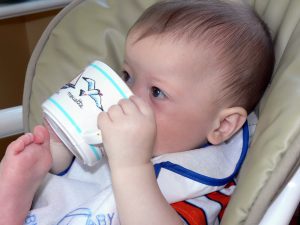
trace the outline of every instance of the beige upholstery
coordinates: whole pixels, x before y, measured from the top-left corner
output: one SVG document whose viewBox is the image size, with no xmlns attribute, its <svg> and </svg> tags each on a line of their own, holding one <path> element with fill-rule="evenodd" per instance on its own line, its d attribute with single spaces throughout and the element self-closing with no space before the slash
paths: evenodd
<svg viewBox="0 0 300 225">
<path fill-rule="evenodd" d="M 248 0 L 271 28 L 276 45 L 276 52 L 277 62 L 274 77 L 272 83 L 259 107 L 259 123 L 248 155 L 240 173 L 238 187 L 224 215 L 222 225 L 231 225 L 246 224 L 257 225 L 268 206 L 296 167 L 300 157 L 300 103 L 300 29 L 299 25 L 300 9 L 300 0 Z M 25 127 L 28 131 L 36 124 L 41 123 L 41 111 L 40 106 L 43 101 L 65 83 L 80 73 L 83 67 L 95 59 L 99 59 L 111 65 L 115 70 L 119 71 L 123 55 L 123 46 L 127 30 L 145 8 L 156 1 L 152 0 L 108 0 L 109 8 L 100 5 L 101 0 L 75 0 L 54 19 L 45 32 L 38 44 L 32 56 L 27 72 L 24 95 L 24 117 Z"/>
<path fill-rule="evenodd" d="M 252 144 L 241 171 L 239 177 L 238 187 L 227 209 L 221 225 L 236 225 L 238 224 L 257 225 L 268 206 L 293 172 L 295 167 L 299 167 L 300 151 L 300 106 L 299 102 L 300 98 L 300 0 L 294 0 L 287 1 L 279 0 L 262 0 L 260 1 L 249 1 L 268 24 L 271 29 L 275 41 L 276 57 L 276 66 L 274 76 L 270 87 L 260 105 L 259 110 L 259 123 Z"/>
</svg>

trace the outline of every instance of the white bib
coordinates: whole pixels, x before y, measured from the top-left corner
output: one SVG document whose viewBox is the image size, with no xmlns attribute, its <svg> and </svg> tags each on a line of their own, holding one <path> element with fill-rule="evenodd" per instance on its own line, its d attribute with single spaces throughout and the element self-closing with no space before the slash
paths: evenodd
<svg viewBox="0 0 300 225">
<path fill-rule="evenodd" d="M 29 225 L 100 225 L 104 224 L 109 225 L 119 225 L 119 221 L 112 189 L 109 168 L 107 163 L 104 159 L 93 167 L 88 167 L 75 160 L 66 174 L 62 176 L 49 174 L 36 195 L 32 209 L 26 219 L 24 224 Z M 217 146 L 209 145 L 205 147 L 189 151 L 167 154 L 156 157 L 152 159 L 157 177 L 158 184 L 164 196 L 169 203 L 192 199 L 221 189 L 236 176 L 246 155 L 251 138 L 254 132 L 255 126 L 257 121 L 256 117 L 253 113 L 248 116 L 248 121 L 238 133 L 227 142 Z M 214 221 L 214 218 L 209 218 L 210 221 Z M 210 215 L 216 215 L 214 212 Z"/>
</svg>

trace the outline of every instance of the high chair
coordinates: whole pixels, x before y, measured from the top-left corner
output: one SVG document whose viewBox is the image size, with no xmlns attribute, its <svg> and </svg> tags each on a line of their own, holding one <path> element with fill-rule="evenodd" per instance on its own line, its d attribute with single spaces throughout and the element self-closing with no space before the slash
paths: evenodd
<svg viewBox="0 0 300 225">
<path fill-rule="evenodd" d="M 276 65 L 272 81 L 257 109 L 259 122 L 247 156 L 238 177 L 238 184 L 235 192 L 226 210 L 221 225 L 228 225 L 283 225 L 288 224 L 300 200 L 300 106 L 299 102 L 300 96 L 300 0 L 247 0 L 270 27 L 275 42 L 276 60 Z M 37 45 L 32 55 L 27 69 L 23 100 L 23 112 L 24 130 L 29 131 L 37 124 L 41 123 L 41 104 L 49 96 L 74 77 L 87 65 L 94 60 L 98 59 L 105 62 L 117 71 L 120 71 L 124 49 L 124 42 L 127 31 L 144 9 L 156 1 L 152 0 L 74 0 L 55 17 L 44 32 Z M 5 128 L 0 126 L 1 132 L 5 132 Z M 1 113 L 7 113 L 3 109 Z M 20 116 L 20 110 L 16 113 Z M 1 119 L 4 114 L 0 114 Z"/>
</svg>

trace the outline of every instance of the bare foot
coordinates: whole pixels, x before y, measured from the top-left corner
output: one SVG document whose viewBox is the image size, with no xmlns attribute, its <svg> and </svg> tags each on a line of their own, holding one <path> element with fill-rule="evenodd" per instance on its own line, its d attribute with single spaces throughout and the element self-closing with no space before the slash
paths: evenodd
<svg viewBox="0 0 300 225">
<path fill-rule="evenodd" d="M 33 134 L 29 133 L 20 137 L 8 146 L 4 157 L 0 165 L 0 205 L 1 211 L 0 224 L 22 225 L 27 214 L 30 209 L 34 195 L 45 176 L 51 167 L 52 163 L 52 158 L 49 145 L 49 134 L 46 128 L 42 126 L 37 126 L 34 130 Z"/>
</svg>

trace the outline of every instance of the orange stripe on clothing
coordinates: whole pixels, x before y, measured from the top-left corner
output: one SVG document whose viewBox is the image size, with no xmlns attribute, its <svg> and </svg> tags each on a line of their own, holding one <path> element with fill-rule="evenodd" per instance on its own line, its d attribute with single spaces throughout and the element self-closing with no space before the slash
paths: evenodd
<svg viewBox="0 0 300 225">
<path fill-rule="evenodd" d="M 202 209 L 196 206 L 191 204 L 184 201 L 180 202 L 179 202 L 171 204 L 171 205 L 187 222 L 191 225 L 207 225 L 207 221 L 205 213 Z"/>
<path fill-rule="evenodd" d="M 221 210 L 219 214 L 219 219 L 221 220 L 223 216 L 225 209 L 227 206 L 229 202 L 230 198 L 230 196 L 225 195 L 219 192 L 213 192 L 211 193 L 206 195 L 207 198 L 213 201 L 218 202 L 221 206 Z"/>
<path fill-rule="evenodd" d="M 235 181 L 233 181 L 229 182 L 228 184 L 226 184 L 224 188 L 228 188 L 232 186 L 236 186 L 236 185 Z"/>
</svg>

